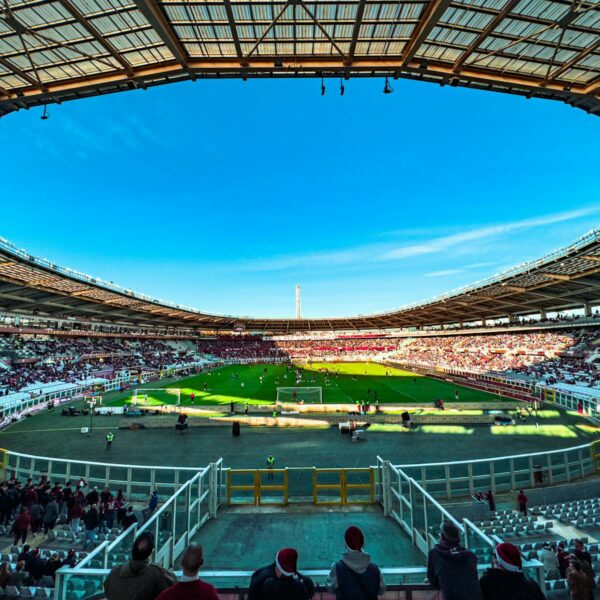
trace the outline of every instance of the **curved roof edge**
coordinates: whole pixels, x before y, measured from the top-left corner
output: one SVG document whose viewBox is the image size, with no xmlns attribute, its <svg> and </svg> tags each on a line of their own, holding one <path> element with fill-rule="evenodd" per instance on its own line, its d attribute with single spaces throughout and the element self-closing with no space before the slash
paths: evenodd
<svg viewBox="0 0 600 600">
<path fill-rule="evenodd" d="M 324 317 L 300 320 L 280 318 L 275 319 L 211 313 L 151 297 L 34 256 L 0 237 L 0 252 L 6 260 L 0 262 L 0 281 L 11 285 L 10 295 L 4 295 L 0 284 L 0 308 L 27 309 L 45 314 L 57 314 L 98 313 L 95 317 L 134 322 L 156 322 L 163 318 L 174 326 L 230 329 L 241 322 L 250 330 L 275 331 L 308 331 L 318 329 L 344 329 L 402 327 L 495 318 L 512 314 L 523 314 L 600 303 L 600 280 L 593 277 L 600 269 L 600 228 L 595 228 L 568 246 L 550 253 L 539 259 L 522 264 L 487 278 L 427 300 L 406 305 L 390 311 L 344 317 Z M 41 289 L 47 294 L 41 298 L 30 293 Z M 19 291 L 29 290 L 29 296 L 21 301 Z M 99 306 L 109 307 L 113 310 L 100 310 Z M 63 297 L 63 304 L 57 304 L 58 297 Z M 17 264 L 28 268 L 16 269 Z"/>
</svg>

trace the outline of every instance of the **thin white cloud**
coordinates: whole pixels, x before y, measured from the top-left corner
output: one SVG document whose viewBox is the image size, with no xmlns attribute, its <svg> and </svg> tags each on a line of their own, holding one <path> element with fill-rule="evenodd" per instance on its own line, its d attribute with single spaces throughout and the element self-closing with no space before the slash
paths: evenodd
<svg viewBox="0 0 600 600">
<path fill-rule="evenodd" d="M 576 219 L 593 214 L 598 212 L 598 206 L 581 209 L 502 224 L 487 226 L 460 233 L 440 237 L 424 242 L 402 246 L 386 252 L 381 256 L 381 260 L 392 260 L 437 253 L 447 251 L 457 246 L 495 237 L 521 230 L 526 230 Z"/>
<path fill-rule="evenodd" d="M 247 271 L 269 271 L 316 267 L 335 267 L 351 265 L 365 265 L 443 253 L 451 251 L 455 253 L 459 252 L 463 255 L 472 255 L 480 252 L 480 244 L 484 241 L 492 241 L 506 235 L 578 219 L 596 214 L 600 211 L 600 205 L 495 225 L 490 225 L 414 243 L 396 246 L 389 243 L 371 244 L 340 250 L 278 256 L 272 258 L 249 260 L 238 263 L 237 268 Z"/>
<path fill-rule="evenodd" d="M 467 270 L 462 268 L 458 268 L 456 269 L 449 269 L 430 272 L 423 275 L 423 277 L 445 277 L 460 274 Z"/>
<path fill-rule="evenodd" d="M 471 264 L 458 268 L 447 269 L 429 272 L 424 274 L 423 277 L 445 277 L 465 273 L 474 270 L 482 268 L 489 267 L 498 263 L 490 262 L 480 262 Z"/>
</svg>

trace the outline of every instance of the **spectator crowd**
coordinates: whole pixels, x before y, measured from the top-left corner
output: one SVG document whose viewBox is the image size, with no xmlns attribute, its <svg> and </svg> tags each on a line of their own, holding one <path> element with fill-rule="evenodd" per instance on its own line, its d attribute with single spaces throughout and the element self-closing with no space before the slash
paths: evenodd
<svg viewBox="0 0 600 600">
<path fill-rule="evenodd" d="M 523 561 L 518 548 L 508 542 L 496 545 L 493 565 L 479 577 L 476 555 L 461 545 L 459 529 L 452 522 L 445 522 L 441 525 L 439 541 L 428 554 L 427 580 L 434 587 L 439 589 L 444 600 L 542 600 L 546 598 L 537 582 L 523 573 Z M 113 568 L 103 584 L 106 600 L 218 600 L 219 595 L 215 587 L 200 578 L 199 571 L 204 563 L 203 548 L 197 544 L 190 544 L 185 550 L 181 561 L 182 575 L 178 582 L 174 573 L 150 561 L 154 547 L 154 536 L 146 531 L 134 541 L 130 560 Z M 385 593 L 387 588 L 381 569 L 372 561 L 370 554 L 366 552 L 364 535 L 358 527 L 350 526 L 344 534 L 344 550 L 340 558 L 332 564 L 326 584 L 326 590 L 338 600 L 374 600 Z M 254 572 L 248 586 L 247 600 L 310 600 L 317 590 L 313 580 L 298 569 L 298 552 L 293 548 L 284 548 L 277 552 L 274 561 Z M 569 568 L 576 570 L 576 559 L 571 559 Z"/>
</svg>

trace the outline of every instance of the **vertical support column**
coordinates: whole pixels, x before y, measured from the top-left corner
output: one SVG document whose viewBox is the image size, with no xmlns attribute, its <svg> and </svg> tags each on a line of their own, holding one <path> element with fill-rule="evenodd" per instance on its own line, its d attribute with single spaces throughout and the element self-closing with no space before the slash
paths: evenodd
<svg viewBox="0 0 600 600">
<path fill-rule="evenodd" d="M 549 484 L 552 485 L 554 481 L 553 475 L 551 454 L 547 454 L 547 465 L 549 481 Z"/>
<path fill-rule="evenodd" d="M 474 486 L 473 475 L 473 467 L 472 463 L 468 463 L 467 467 L 468 473 L 468 477 L 469 493 L 472 497 L 473 496 L 475 492 Z"/>
<path fill-rule="evenodd" d="M 209 514 L 210 518 L 217 518 L 218 506 L 218 499 L 217 486 L 218 483 L 216 463 L 211 463 L 209 466 Z"/>
<path fill-rule="evenodd" d="M 578 456 L 580 467 L 580 476 L 582 479 L 585 475 L 584 466 L 583 454 L 581 449 L 579 449 L 578 452 Z"/>
<path fill-rule="evenodd" d="M 404 518 L 404 504 L 402 500 L 402 478 L 399 472 L 397 472 L 398 478 L 398 482 L 399 504 L 399 516 L 401 520 L 401 521 L 405 521 Z"/>
<path fill-rule="evenodd" d="M 415 501 L 415 494 L 413 485 L 411 480 L 408 481 L 409 487 L 409 496 L 411 511 L 410 525 L 411 535 L 413 545 L 416 545 L 416 541 L 414 521 Z"/>
<path fill-rule="evenodd" d="M 202 476 L 198 478 L 198 500 L 196 512 L 196 517 L 197 523 L 200 523 L 201 517 L 202 519 L 201 513 L 201 509 L 202 503 L 201 499 L 203 494 L 203 486 L 204 476 Z"/>
<path fill-rule="evenodd" d="M 177 530 L 177 521 L 178 517 L 177 510 L 178 498 L 173 502 L 172 513 L 171 528 L 169 544 L 169 551 L 168 568 L 172 568 L 174 563 L 175 549 Z"/>
<path fill-rule="evenodd" d="M 156 474 L 155 469 L 151 469 L 150 474 L 150 479 L 149 486 L 150 484 L 150 489 L 149 493 L 151 493 L 155 488 L 156 490 Z"/>
<path fill-rule="evenodd" d="M 154 532 L 155 545 L 152 554 L 153 558 L 153 562 L 156 562 L 157 556 L 157 551 L 159 544 L 159 519 L 155 519 L 154 526 Z M 164 563 L 163 566 L 165 566 Z"/>
<path fill-rule="evenodd" d="M 571 479 L 568 453 L 564 452 L 563 455 L 565 466 L 566 481 L 570 481 Z"/>
<path fill-rule="evenodd" d="M 541 310 L 540 308 L 540 320 L 545 320 L 547 319 L 547 315 L 546 310 L 542 308 Z"/>
<path fill-rule="evenodd" d="M 528 462 L 529 466 L 530 484 L 532 488 L 535 487 L 535 482 L 533 466 L 533 457 L 529 456 Z"/>
<path fill-rule="evenodd" d="M 510 479 L 511 483 L 510 487 L 513 491 L 516 487 L 516 481 L 515 472 L 514 459 L 510 457 Z"/>
<path fill-rule="evenodd" d="M 188 483 L 185 496 L 186 496 L 186 508 L 185 512 L 186 524 L 186 531 L 185 535 L 186 543 L 186 548 L 190 541 L 191 517 L 192 493 L 192 484 Z"/>
<path fill-rule="evenodd" d="M 390 506 L 390 476 L 389 461 L 382 461 L 381 468 L 381 495 L 383 508 L 383 512 L 385 517 L 389 517 L 391 513 Z"/>
<path fill-rule="evenodd" d="M 591 306 L 589 302 L 585 302 L 583 306 L 584 312 L 585 317 L 591 317 L 592 315 L 592 311 Z"/>
<path fill-rule="evenodd" d="M 427 546 L 428 550 L 432 549 L 431 548 L 431 541 L 429 533 L 428 517 L 427 506 L 427 497 L 423 496 L 424 528 L 424 533 Z"/>
<path fill-rule="evenodd" d="M 132 468 L 128 466 L 127 471 L 127 479 L 126 492 L 126 496 L 127 498 L 131 498 L 132 490 Z"/>
<path fill-rule="evenodd" d="M 464 536 L 464 544 L 465 548 L 470 549 L 470 530 L 464 518 L 463 520 Z"/>
<path fill-rule="evenodd" d="M 446 490 L 446 495 L 448 499 L 452 498 L 451 478 L 450 475 L 450 465 L 446 464 L 445 467 Z"/>
<path fill-rule="evenodd" d="M 490 486 L 491 491 L 495 494 L 496 493 L 495 474 L 495 464 L 493 460 L 490 460 L 489 464 L 490 466 Z"/>
</svg>

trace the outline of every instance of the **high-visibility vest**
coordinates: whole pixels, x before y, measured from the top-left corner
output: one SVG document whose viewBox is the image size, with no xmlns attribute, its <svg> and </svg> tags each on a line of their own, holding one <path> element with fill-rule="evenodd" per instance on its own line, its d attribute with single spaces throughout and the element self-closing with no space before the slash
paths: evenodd
<svg viewBox="0 0 600 600">
<path fill-rule="evenodd" d="M 114 434 L 110 433 L 109 432 L 106 436 L 106 441 L 108 442 L 112 442 L 114 439 Z"/>
<path fill-rule="evenodd" d="M 268 467 L 271 468 L 274 466 L 275 462 L 275 458 L 271 456 L 270 455 L 267 459 Z"/>
</svg>

